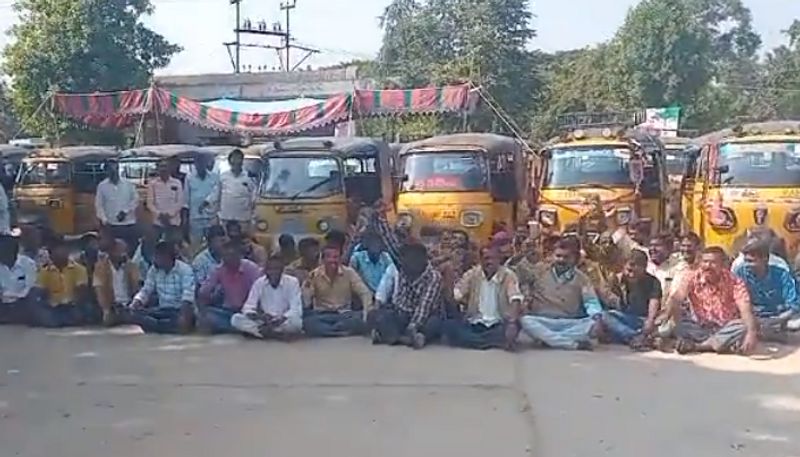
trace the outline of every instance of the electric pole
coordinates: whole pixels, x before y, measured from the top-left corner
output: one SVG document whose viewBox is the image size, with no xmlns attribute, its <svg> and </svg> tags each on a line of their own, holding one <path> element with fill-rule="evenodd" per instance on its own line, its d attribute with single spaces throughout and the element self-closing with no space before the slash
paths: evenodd
<svg viewBox="0 0 800 457">
<path fill-rule="evenodd" d="M 285 67 L 286 71 L 291 71 L 291 66 L 290 62 L 291 56 L 291 43 L 290 20 L 290 16 L 291 10 L 296 9 L 296 0 L 288 0 L 285 2 L 281 2 L 280 9 L 285 12 L 286 16 L 286 24 L 285 47 Z"/>
</svg>

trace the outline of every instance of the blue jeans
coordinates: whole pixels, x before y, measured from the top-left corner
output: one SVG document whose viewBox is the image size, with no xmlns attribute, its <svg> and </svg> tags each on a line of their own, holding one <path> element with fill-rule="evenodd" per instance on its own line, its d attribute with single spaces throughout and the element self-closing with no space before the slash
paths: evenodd
<svg viewBox="0 0 800 457">
<path fill-rule="evenodd" d="M 78 305 L 76 304 L 63 305 L 52 307 L 47 300 L 40 300 L 32 303 L 30 315 L 30 324 L 35 327 L 54 328 L 72 327 L 77 326 L 99 324 L 101 317 L 101 310 L 95 305 L 87 303 Z"/>
<path fill-rule="evenodd" d="M 178 308 L 147 308 L 131 311 L 131 322 L 140 326 L 145 333 L 168 334 L 174 334 L 181 333 L 179 322 L 182 310 Z"/>
<path fill-rule="evenodd" d="M 487 326 L 481 323 L 473 324 L 463 319 L 449 319 L 444 322 L 443 327 L 443 333 L 451 346 L 478 350 L 499 349 L 504 348 L 506 344 L 505 325 L 501 323 L 491 326 Z"/>
<path fill-rule="evenodd" d="M 579 348 L 579 343 L 589 343 L 591 340 L 591 332 L 596 322 L 591 318 L 553 318 L 541 316 L 527 315 L 520 319 L 521 328 L 533 339 L 540 341 L 549 347 L 559 349 L 575 350 Z"/>
<path fill-rule="evenodd" d="M 238 333 L 236 329 L 231 325 L 231 320 L 236 311 L 227 308 L 216 306 L 206 306 L 201 308 L 202 320 L 207 330 L 214 334 Z"/>
<path fill-rule="evenodd" d="M 636 336 L 642 332 L 646 318 L 632 314 L 627 313 L 617 310 L 608 310 L 603 313 L 603 322 L 610 335 L 615 343 L 626 344 L 630 344 Z"/>
<path fill-rule="evenodd" d="M 348 310 L 340 312 L 332 311 L 319 311 L 312 310 L 304 312 L 303 323 L 304 332 L 311 337 L 338 337 L 362 335 L 365 331 L 366 326 L 363 317 L 363 312 Z"/>
</svg>

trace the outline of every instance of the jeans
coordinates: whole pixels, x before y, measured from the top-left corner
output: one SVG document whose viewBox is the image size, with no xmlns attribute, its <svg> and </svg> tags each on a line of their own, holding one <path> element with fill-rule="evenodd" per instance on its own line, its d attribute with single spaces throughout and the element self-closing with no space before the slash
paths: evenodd
<svg viewBox="0 0 800 457">
<path fill-rule="evenodd" d="M 626 344 L 630 344 L 636 336 L 640 334 L 644 326 L 645 318 L 637 315 L 627 313 L 617 310 L 608 310 L 603 313 L 603 322 L 611 337 L 615 343 Z"/>
<path fill-rule="evenodd" d="M 201 320 L 207 330 L 214 334 L 236 333 L 237 330 L 232 326 L 231 321 L 232 318 L 237 312 L 228 308 L 217 306 L 205 306 L 200 308 Z"/>
<path fill-rule="evenodd" d="M 715 351 L 721 353 L 737 352 L 743 342 L 747 329 L 743 322 L 739 319 L 731 321 L 715 331 L 702 326 L 698 322 L 688 319 L 683 319 L 677 325 L 676 330 L 676 334 L 678 338 L 689 340 L 698 343 L 704 343 L 708 342 Z"/>
<path fill-rule="evenodd" d="M 262 339 L 271 338 L 275 338 L 280 336 L 295 335 L 302 333 L 303 325 L 302 319 L 288 319 L 279 326 L 271 328 L 268 333 L 262 332 L 264 322 L 260 319 L 251 317 L 241 313 L 236 313 L 231 317 L 230 322 L 231 326 L 240 332 L 247 335 Z"/>
<path fill-rule="evenodd" d="M 131 311 L 131 322 L 140 326 L 145 333 L 168 334 L 175 334 L 182 333 L 180 326 L 180 318 L 183 310 L 177 308 L 147 308 Z"/>
<path fill-rule="evenodd" d="M 129 258 L 132 258 L 137 248 L 139 241 L 139 231 L 136 224 L 129 225 L 109 225 L 110 232 L 115 239 L 120 239 L 126 242 Z"/>
<path fill-rule="evenodd" d="M 53 307 L 45 300 L 35 302 L 31 307 L 30 322 L 32 326 L 48 328 L 57 328 L 99 324 L 101 318 L 101 313 L 98 307 L 92 304 L 70 304 Z"/>
<path fill-rule="evenodd" d="M 335 311 L 319 311 L 312 310 L 304 312 L 303 327 L 306 334 L 311 337 L 338 337 L 362 335 L 365 331 L 365 323 L 363 319 L 363 313 L 360 311 L 347 310 L 339 312 Z"/>
<path fill-rule="evenodd" d="M 477 350 L 500 349 L 505 347 L 506 342 L 505 325 L 501 323 L 491 326 L 487 326 L 481 323 L 474 324 L 462 319 L 447 319 L 443 325 L 443 333 L 451 346 Z"/>
<path fill-rule="evenodd" d="M 378 339 L 375 342 L 379 344 L 394 345 L 398 344 L 402 336 L 404 336 L 407 328 L 411 320 L 411 314 L 391 308 L 384 308 L 370 311 L 367 318 L 367 324 L 369 328 L 377 332 Z M 430 342 L 439 336 L 441 329 L 441 319 L 437 316 L 429 316 L 427 320 L 417 330 L 425 336 L 426 342 Z"/>
<path fill-rule="evenodd" d="M 591 340 L 591 333 L 594 327 L 595 323 L 594 319 L 588 317 L 584 318 L 553 318 L 541 316 L 527 315 L 520 319 L 521 328 L 533 339 L 540 341 L 551 348 L 573 350 L 579 349 L 579 343 L 589 343 Z"/>
</svg>

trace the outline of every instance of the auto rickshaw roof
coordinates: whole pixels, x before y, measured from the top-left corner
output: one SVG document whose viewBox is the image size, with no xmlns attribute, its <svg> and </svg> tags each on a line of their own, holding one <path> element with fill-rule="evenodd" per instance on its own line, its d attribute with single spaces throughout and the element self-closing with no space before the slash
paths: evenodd
<svg viewBox="0 0 800 457">
<path fill-rule="evenodd" d="M 486 133 L 465 133 L 459 134 L 437 136 L 407 144 L 400 151 L 400 155 L 405 155 L 413 151 L 426 150 L 441 150 L 461 148 L 475 148 L 482 149 L 491 154 L 503 154 L 520 151 L 523 147 L 521 143 L 514 138 L 496 134 Z"/>
<path fill-rule="evenodd" d="M 212 155 L 216 157 L 227 157 L 231 152 L 238 149 L 247 155 L 246 149 L 239 146 L 231 145 L 214 145 L 212 146 L 205 146 L 201 148 L 201 153 Z"/>
<path fill-rule="evenodd" d="M 344 138 L 330 137 L 301 137 L 255 145 L 247 150 L 265 155 L 273 153 L 290 152 L 296 151 L 309 152 L 314 151 L 332 153 L 347 157 L 360 156 L 374 156 L 381 153 L 388 153 L 390 147 L 381 140 L 363 137 L 348 137 Z"/>
<path fill-rule="evenodd" d="M 160 159 L 166 159 L 176 157 L 180 158 L 192 156 L 197 153 L 202 153 L 204 149 L 202 146 L 183 144 L 171 144 L 169 145 L 158 145 L 144 146 L 126 150 L 121 153 L 121 159 L 145 158 Z"/>
<path fill-rule="evenodd" d="M 783 120 L 773 121 L 742 124 L 741 126 L 715 131 L 694 139 L 693 143 L 698 146 L 723 142 L 741 142 L 764 141 L 772 140 L 777 141 L 796 141 L 800 140 L 800 121 Z"/>
<path fill-rule="evenodd" d="M 71 146 L 67 147 L 42 149 L 32 151 L 28 156 L 29 159 L 51 159 L 74 160 L 109 159 L 117 158 L 120 153 L 118 148 L 111 146 Z"/>
<path fill-rule="evenodd" d="M 37 149 L 32 146 L 21 146 L 5 144 L 1 144 L 0 147 L 0 157 L 12 159 L 20 158 L 24 158 Z"/>
</svg>

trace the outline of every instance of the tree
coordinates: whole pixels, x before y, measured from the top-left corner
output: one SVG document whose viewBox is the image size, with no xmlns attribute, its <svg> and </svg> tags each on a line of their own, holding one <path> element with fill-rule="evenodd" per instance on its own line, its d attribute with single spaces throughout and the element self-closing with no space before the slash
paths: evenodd
<svg viewBox="0 0 800 457">
<path fill-rule="evenodd" d="M 54 87 L 64 91 L 85 92 L 132 89 L 146 86 L 155 69 L 166 66 L 173 55 L 182 48 L 170 43 L 163 37 L 145 27 L 140 21 L 142 15 L 153 13 L 153 8 L 149 0 L 17 0 L 14 7 L 19 16 L 19 23 L 11 28 L 12 43 L 6 47 L 4 69 L 11 78 L 11 98 L 16 111 L 28 130 L 36 133 L 54 135 L 66 125 L 55 125 L 44 109 L 39 109 L 47 93 Z"/>
<path fill-rule="evenodd" d="M 18 129 L 18 123 L 7 94 L 8 90 L 6 84 L 0 79 L 0 142 L 6 142 L 14 137 Z"/>
</svg>

